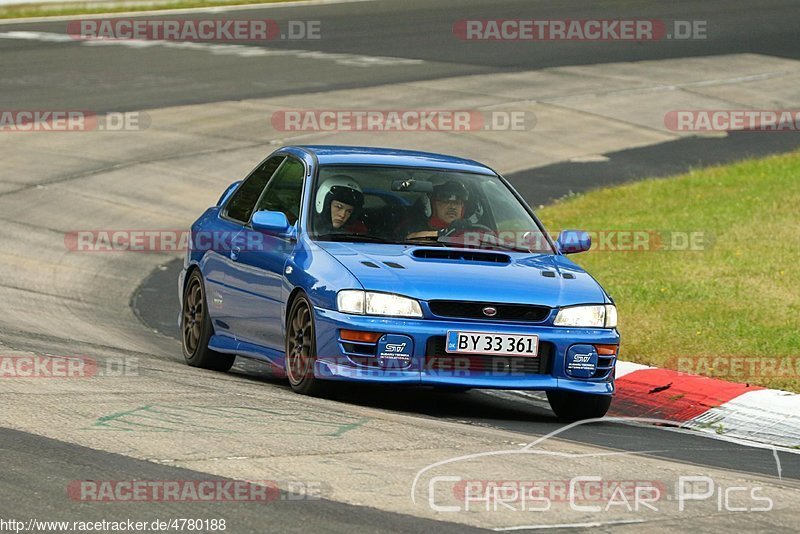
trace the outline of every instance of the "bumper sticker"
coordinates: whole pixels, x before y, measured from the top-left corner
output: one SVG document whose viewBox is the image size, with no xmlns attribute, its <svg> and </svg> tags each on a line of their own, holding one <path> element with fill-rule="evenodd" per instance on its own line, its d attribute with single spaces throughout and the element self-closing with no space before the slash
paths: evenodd
<svg viewBox="0 0 800 534">
<path fill-rule="evenodd" d="M 592 345 L 584 344 L 571 346 L 567 352 L 566 365 L 566 374 L 575 378 L 591 378 L 595 373 L 597 366 L 598 356 L 595 349 Z"/>
<path fill-rule="evenodd" d="M 378 341 L 377 357 L 381 366 L 389 368 L 403 368 L 410 366 L 413 349 L 413 341 L 409 336 L 390 334 L 384 334 Z"/>
</svg>

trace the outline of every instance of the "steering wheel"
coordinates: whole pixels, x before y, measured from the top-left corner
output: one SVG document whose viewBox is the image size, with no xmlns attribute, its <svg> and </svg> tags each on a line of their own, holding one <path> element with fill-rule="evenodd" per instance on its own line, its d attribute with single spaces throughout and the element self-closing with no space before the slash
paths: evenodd
<svg viewBox="0 0 800 534">
<path fill-rule="evenodd" d="M 485 225 L 478 223 L 473 223 L 466 219 L 457 219 L 451 223 L 448 227 L 439 231 L 439 238 L 448 238 L 448 237 L 464 235 L 468 231 L 472 231 L 483 234 L 490 234 L 496 237 L 496 232 Z"/>
</svg>

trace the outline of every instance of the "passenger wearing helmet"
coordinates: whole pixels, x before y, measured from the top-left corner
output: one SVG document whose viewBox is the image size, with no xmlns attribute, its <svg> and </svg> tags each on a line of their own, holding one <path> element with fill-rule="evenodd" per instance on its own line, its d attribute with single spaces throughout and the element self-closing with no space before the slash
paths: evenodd
<svg viewBox="0 0 800 534">
<path fill-rule="evenodd" d="M 428 217 L 423 226 L 419 224 L 409 227 L 406 231 L 408 239 L 422 237 L 435 237 L 443 230 L 451 226 L 454 222 L 463 218 L 465 203 L 468 198 L 468 191 L 461 182 L 451 180 L 442 184 L 435 186 L 429 195 L 430 207 Z"/>
<path fill-rule="evenodd" d="M 355 217 L 363 205 L 364 199 L 363 193 L 358 183 L 351 177 L 343 174 L 339 174 L 325 180 L 318 189 L 315 201 L 315 232 L 320 235 L 332 233 L 366 233 L 366 226 Z"/>
</svg>

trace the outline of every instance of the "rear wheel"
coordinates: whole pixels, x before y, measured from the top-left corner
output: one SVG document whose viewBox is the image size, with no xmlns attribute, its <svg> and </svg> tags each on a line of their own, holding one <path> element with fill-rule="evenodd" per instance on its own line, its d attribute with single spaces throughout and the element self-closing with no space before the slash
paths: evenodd
<svg viewBox="0 0 800 534">
<path fill-rule="evenodd" d="M 547 397 L 552 409 L 558 417 L 565 420 L 574 421 L 586 419 L 599 418 L 604 417 L 610 406 L 612 400 L 611 396 L 558 391 L 547 391 Z"/>
<path fill-rule="evenodd" d="M 201 368 L 220 371 L 228 371 L 234 363 L 235 355 L 220 353 L 212 350 L 207 346 L 213 333 L 202 276 L 198 270 L 194 270 L 187 281 L 183 299 L 183 307 L 181 317 L 181 326 L 183 354 L 188 365 Z"/>
<path fill-rule="evenodd" d="M 295 392 L 307 395 L 318 396 L 327 392 L 329 386 L 314 376 L 314 364 L 316 360 L 316 341 L 313 314 L 313 308 L 305 296 L 301 294 L 296 297 L 291 306 L 287 324 L 285 368 L 290 385 Z"/>
</svg>

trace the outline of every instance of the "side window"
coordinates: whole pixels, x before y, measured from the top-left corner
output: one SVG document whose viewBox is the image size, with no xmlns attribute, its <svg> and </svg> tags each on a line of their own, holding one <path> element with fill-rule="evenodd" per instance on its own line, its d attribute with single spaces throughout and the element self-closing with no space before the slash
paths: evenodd
<svg viewBox="0 0 800 534">
<path fill-rule="evenodd" d="M 225 216 L 233 219 L 245 224 L 249 221 L 254 209 L 256 203 L 265 187 L 276 170 L 284 160 L 286 156 L 275 156 L 264 162 L 259 168 L 254 171 L 238 189 L 227 204 L 225 210 Z"/>
<path fill-rule="evenodd" d="M 305 168 L 302 162 L 289 156 L 275 174 L 270 182 L 255 211 L 279 211 L 285 214 L 290 224 L 295 224 L 300 215 L 302 200 L 302 190 L 305 172 Z"/>
</svg>

